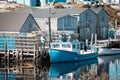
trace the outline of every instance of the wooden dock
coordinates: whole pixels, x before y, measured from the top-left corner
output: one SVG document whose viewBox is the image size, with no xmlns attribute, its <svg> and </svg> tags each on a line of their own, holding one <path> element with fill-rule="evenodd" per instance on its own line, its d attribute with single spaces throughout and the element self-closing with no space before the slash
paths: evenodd
<svg viewBox="0 0 120 80">
<path fill-rule="evenodd" d="M 23 65 L 21 64 L 25 62 L 30 62 L 34 63 L 35 66 L 38 66 L 42 64 L 42 62 L 41 62 L 43 57 L 45 57 L 44 54 L 45 56 L 45 51 L 30 51 L 16 50 L 0 50 L 0 57 L 1 63 L 5 63 L 9 66 L 11 63 L 14 64 L 19 63 L 19 65 Z"/>
<path fill-rule="evenodd" d="M 38 35 L 37 32 L 33 32 L 31 33 L 27 33 L 23 35 L 24 34 L 12 33 L 3 33 L 1 34 L 0 43 L 1 44 L 0 47 L 0 55 L 1 63 L 5 63 L 4 62 L 8 64 L 9 66 L 9 63 L 14 62 L 12 63 L 17 62 L 21 62 L 20 64 L 22 64 L 22 62 L 27 62 L 30 61 L 34 63 L 34 65 L 38 65 L 42 63 L 39 61 L 43 58 L 42 57 L 46 51 L 44 47 L 44 46 L 45 45 L 40 43 L 41 35 Z"/>
</svg>

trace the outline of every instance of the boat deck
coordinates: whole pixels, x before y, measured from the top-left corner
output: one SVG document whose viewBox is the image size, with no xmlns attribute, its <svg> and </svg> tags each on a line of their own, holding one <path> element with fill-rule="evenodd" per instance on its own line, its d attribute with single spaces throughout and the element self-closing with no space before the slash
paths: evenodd
<svg viewBox="0 0 120 80">
<path fill-rule="evenodd" d="M 84 51 L 86 50 L 81 50 L 80 53 L 82 54 L 86 54 L 95 53 L 95 51 L 94 50 L 90 50 Z"/>
</svg>

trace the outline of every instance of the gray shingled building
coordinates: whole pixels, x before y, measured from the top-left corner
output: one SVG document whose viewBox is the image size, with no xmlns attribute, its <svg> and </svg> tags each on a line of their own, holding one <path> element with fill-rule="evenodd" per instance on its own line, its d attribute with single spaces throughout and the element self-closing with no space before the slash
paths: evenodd
<svg viewBox="0 0 120 80">
<path fill-rule="evenodd" d="M 5 13 L 0 13 L 0 31 L 6 31 L 10 32 L 8 31 L 13 32 L 24 32 L 28 33 L 33 31 L 37 31 L 41 29 L 40 28 L 31 14 L 27 13 L 18 13 L 9 12 Z"/>
<path fill-rule="evenodd" d="M 81 40 L 85 40 L 86 38 L 90 40 L 92 33 L 94 34 L 97 33 L 98 40 L 99 39 L 107 39 L 108 37 L 108 16 L 109 16 L 107 12 L 104 9 L 100 8 L 94 9 L 96 8 L 70 8 L 58 9 L 50 8 L 52 9 L 47 8 L 43 9 L 28 7 L 26 7 L 19 10 L 14 11 L 17 12 L 28 13 L 32 13 L 38 24 L 41 28 L 42 31 L 47 31 L 49 30 L 48 21 L 48 17 L 51 17 L 51 30 L 54 31 L 75 31 L 73 32 L 78 33 L 80 34 L 80 38 Z"/>
</svg>

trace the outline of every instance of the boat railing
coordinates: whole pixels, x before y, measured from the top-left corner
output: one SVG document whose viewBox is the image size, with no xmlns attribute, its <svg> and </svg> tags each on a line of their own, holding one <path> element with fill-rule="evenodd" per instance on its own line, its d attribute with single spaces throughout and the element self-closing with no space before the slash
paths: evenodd
<svg viewBox="0 0 120 80">
<path fill-rule="evenodd" d="M 81 48 L 81 53 L 84 54 L 88 54 L 97 52 L 97 49 L 94 44 L 93 46 L 88 45 L 88 47 L 87 45 L 85 50 L 85 46 Z"/>
<path fill-rule="evenodd" d="M 92 53 L 93 52 L 97 52 L 97 49 L 94 44 L 91 48 Z"/>
</svg>

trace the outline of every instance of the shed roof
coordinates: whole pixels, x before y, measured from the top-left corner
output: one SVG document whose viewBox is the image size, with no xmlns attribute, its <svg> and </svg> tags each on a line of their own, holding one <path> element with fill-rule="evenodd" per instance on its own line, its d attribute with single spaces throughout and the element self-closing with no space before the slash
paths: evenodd
<svg viewBox="0 0 120 80">
<path fill-rule="evenodd" d="M 29 14 L 27 13 L 20 13 L 6 12 L 7 13 L 3 12 L 5 13 L 0 13 L 0 31 L 12 31 L 19 32 L 19 31 L 25 22 Z"/>
<path fill-rule="evenodd" d="M 79 14 L 86 10 L 88 8 L 79 9 L 73 8 L 75 9 L 70 8 L 66 8 L 64 9 L 50 9 L 52 10 L 46 9 L 40 9 L 33 13 L 33 16 L 36 18 L 40 18 L 38 17 L 43 18 L 45 18 L 50 16 L 54 18 L 62 17 L 62 16 L 70 14 L 69 15 Z M 52 12 L 50 12 L 50 11 L 51 11 Z M 50 14 L 51 13 L 51 16 Z"/>
<path fill-rule="evenodd" d="M 103 9 L 101 8 L 91 8 L 91 10 L 97 14 Z"/>
<path fill-rule="evenodd" d="M 23 8 L 17 9 L 14 11 L 12 12 L 21 13 L 32 13 L 36 11 L 37 10 L 39 10 L 39 8 L 37 8 L 29 6 L 24 6 Z"/>
<path fill-rule="evenodd" d="M 63 8 L 63 9 L 55 9 L 55 8 L 43 8 L 43 9 L 40 9 L 41 8 L 25 7 L 15 11 L 14 12 L 18 13 L 19 12 L 19 13 L 32 13 L 33 16 L 36 18 L 45 18 L 50 16 L 50 13 L 51 13 L 51 17 L 57 18 L 57 17 L 60 17 L 69 14 L 73 15 L 73 14 L 79 14 L 82 13 L 84 11 L 89 8 Z M 51 10 L 50 9 L 51 9 Z M 51 12 L 50 12 L 51 11 Z"/>
<path fill-rule="evenodd" d="M 99 14 L 101 10 L 103 10 L 108 14 L 109 16 L 108 12 L 106 12 L 107 11 L 103 8 L 91 8 L 91 10 L 97 14 Z"/>
<path fill-rule="evenodd" d="M 36 18 L 46 18 L 50 16 L 54 18 L 60 17 L 65 15 L 69 15 L 67 14 L 72 15 L 78 15 L 88 9 L 88 8 L 64 8 L 60 9 L 50 8 L 40 8 L 30 7 L 26 6 L 26 7 L 20 9 L 13 12 L 20 13 L 32 13 L 32 15 Z M 104 8 L 89 8 L 90 9 L 95 13 L 97 14 Z M 50 14 L 51 12 L 51 16 Z"/>
</svg>

